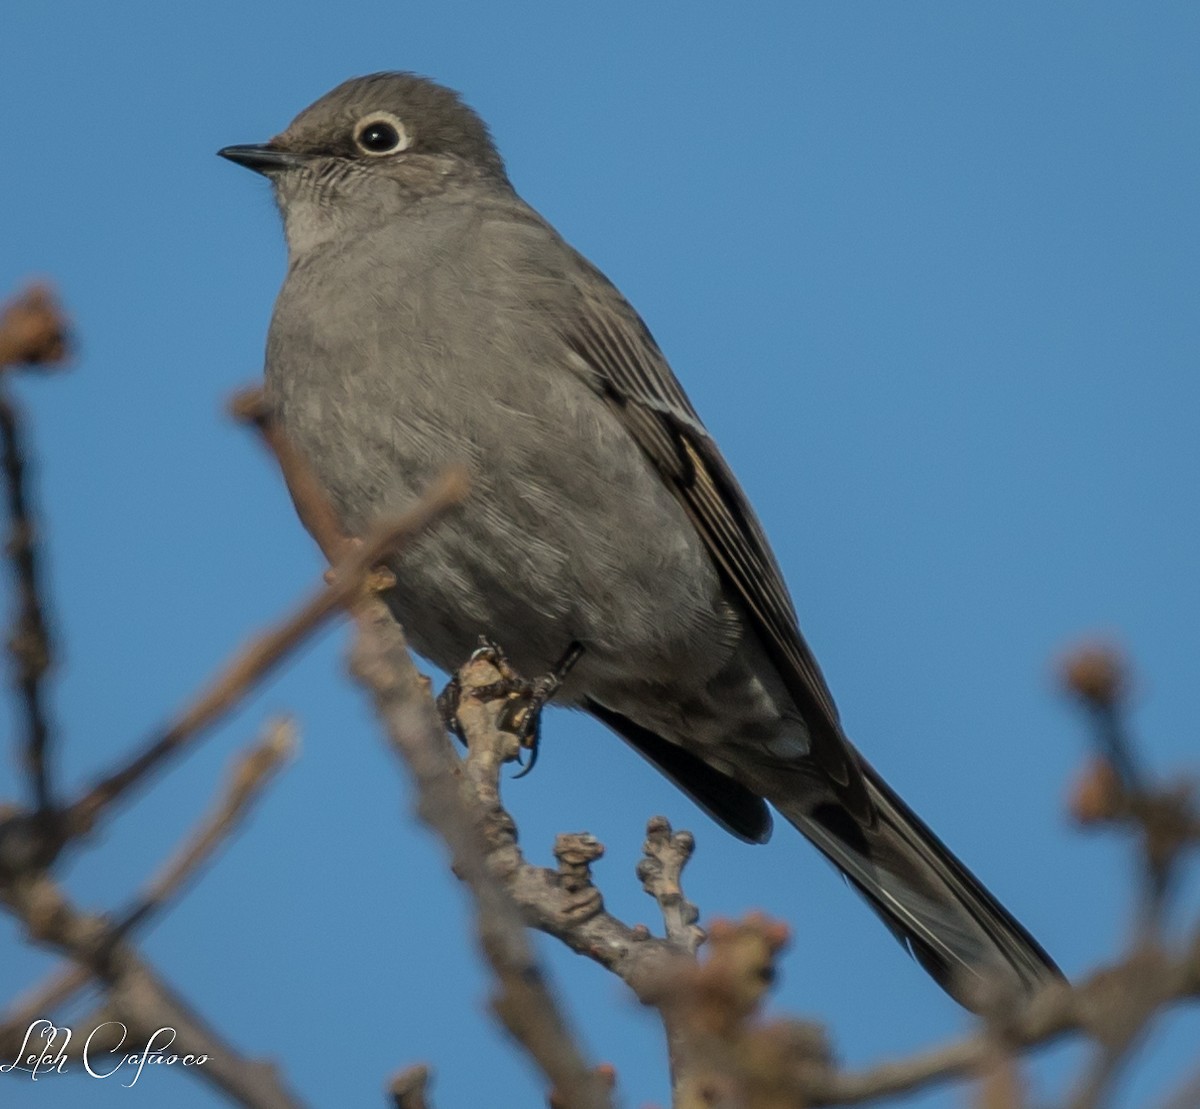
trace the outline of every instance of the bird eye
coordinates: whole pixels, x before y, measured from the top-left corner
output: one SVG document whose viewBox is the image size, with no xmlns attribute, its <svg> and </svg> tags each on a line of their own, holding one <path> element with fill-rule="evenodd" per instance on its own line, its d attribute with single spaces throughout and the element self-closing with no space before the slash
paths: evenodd
<svg viewBox="0 0 1200 1109">
<path fill-rule="evenodd" d="M 390 113 L 379 112 L 367 117 L 359 122 L 356 127 L 354 140 L 359 149 L 370 156 L 382 156 L 397 153 L 408 148 L 411 144 L 407 130 L 399 119 Z"/>
</svg>

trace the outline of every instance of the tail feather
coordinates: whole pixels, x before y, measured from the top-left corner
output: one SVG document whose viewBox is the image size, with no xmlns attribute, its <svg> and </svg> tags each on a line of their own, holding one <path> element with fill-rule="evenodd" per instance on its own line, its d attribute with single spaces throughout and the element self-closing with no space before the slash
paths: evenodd
<svg viewBox="0 0 1200 1109">
<path fill-rule="evenodd" d="M 988 989 L 996 984 L 1026 996 L 1063 976 L 1048 954 L 864 760 L 861 767 L 875 817 L 868 824 L 816 789 L 779 789 L 779 779 L 765 792 L 774 806 L 833 862 L 929 974 L 960 1003 L 975 1009 Z"/>
</svg>

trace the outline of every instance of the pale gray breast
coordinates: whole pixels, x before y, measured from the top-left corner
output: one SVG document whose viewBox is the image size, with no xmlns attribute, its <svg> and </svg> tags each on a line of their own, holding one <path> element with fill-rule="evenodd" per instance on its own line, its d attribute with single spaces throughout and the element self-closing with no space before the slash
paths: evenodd
<svg viewBox="0 0 1200 1109">
<path fill-rule="evenodd" d="M 448 463 L 467 461 L 474 491 L 466 507 L 404 558 L 400 611 L 417 648 L 443 666 L 456 665 L 480 633 L 492 634 L 529 670 L 549 667 L 573 638 L 590 646 L 587 668 L 619 666 L 666 674 L 688 667 L 700 674 L 716 669 L 740 632 L 708 553 L 678 504 L 608 405 L 569 368 L 570 353 L 549 320 L 571 306 L 572 259 L 554 236 L 523 225 L 515 235 L 485 209 L 445 205 L 425 218 L 407 217 L 335 249 L 325 249 L 293 265 L 279 299 L 268 345 L 267 380 L 288 432 L 310 460 L 352 530 L 361 531 L 378 515 L 402 507 Z"/>
</svg>

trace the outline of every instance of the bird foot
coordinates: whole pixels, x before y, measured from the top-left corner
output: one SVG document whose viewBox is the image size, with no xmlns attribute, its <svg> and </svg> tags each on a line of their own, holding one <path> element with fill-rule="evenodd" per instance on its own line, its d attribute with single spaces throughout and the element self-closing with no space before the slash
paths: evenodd
<svg viewBox="0 0 1200 1109">
<path fill-rule="evenodd" d="M 521 748 L 531 751 L 529 761 L 515 777 L 522 777 L 530 772 L 536 763 L 540 740 L 540 711 L 552 699 L 583 652 L 582 646 L 574 641 L 552 671 L 531 680 L 525 679 L 512 667 L 498 645 L 485 637 L 480 637 L 480 644 L 469 661 L 487 661 L 502 675 L 498 680 L 470 691 L 472 697 L 481 701 L 504 700 L 505 704 L 498 717 L 497 723 L 500 728 L 516 736 Z M 458 720 L 458 709 L 464 691 L 460 680 L 456 674 L 438 697 L 437 703 L 443 722 L 449 731 L 465 744 L 466 740 Z"/>
</svg>

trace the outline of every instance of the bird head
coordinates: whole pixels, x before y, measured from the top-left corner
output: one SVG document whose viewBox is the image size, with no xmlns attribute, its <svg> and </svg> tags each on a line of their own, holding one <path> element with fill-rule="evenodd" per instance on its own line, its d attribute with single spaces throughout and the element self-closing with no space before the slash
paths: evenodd
<svg viewBox="0 0 1200 1109">
<path fill-rule="evenodd" d="M 301 112 L 285 130 L 265 143 L 224 147 L 218 155 L 266 176 L 271 181 L 293 244 L 298 219 L 312 232 L 338 209 L 388 211 L 468 181 L 510 188 L 503 163 L 484 121 L 454 91 L 425 78 L 405 72 L 384 72 L 345 81 Z"/>
</svg>

